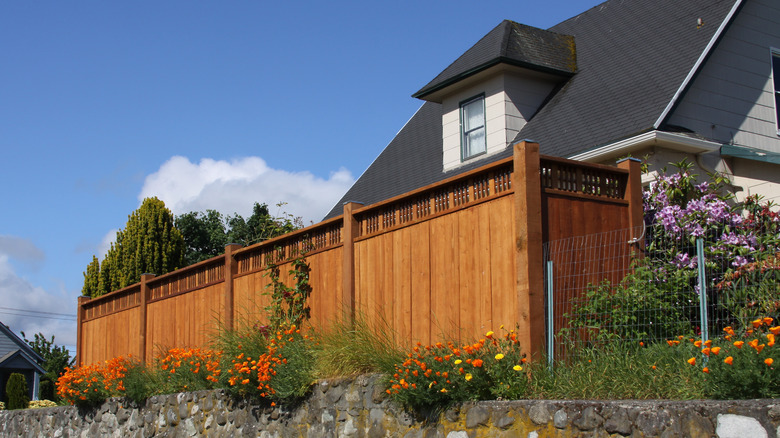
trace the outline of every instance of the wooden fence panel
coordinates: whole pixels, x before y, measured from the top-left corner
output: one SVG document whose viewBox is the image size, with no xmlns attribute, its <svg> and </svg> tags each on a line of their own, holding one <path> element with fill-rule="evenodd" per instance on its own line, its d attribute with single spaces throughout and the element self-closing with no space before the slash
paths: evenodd
<svg viewBox="0 0 780 438">
<path fill-rule="evenodd" d="M 516 144 L 514 156 L 371 206 L 348 205 L 345 215 L 250 247 L 232 247 L 223 255 L 95 299 L 79 300 L 79 364 L 84 364 L 143 349 L 140 353 L 149 361 L 160 348 L 204 346 L 221 319 L 228 328 L 243 320 L 267 322 L 263 309 L 271 303 L 265 287 L 270 281 L 264 274 L 269 257 L 280 263 L 281 280 L 292 287 L 289 258 L 306 251 L 312 292 L 309 302 L 313 325 L 324 327 L 341 315 L 349 315 L 352 307 L 369 321 L 385 320 L 405 343 L 428 343 L 447 338 L 471 339 L 503 325 L 508 328 L 522 322 L 520 333 L 536 352 L 543 337 L 540 270 L 523 269 L 537 264 L 542 242 L 636 225 L 642 214 L 637 163 L 623 163 L 619 169 L 538 155 L 538 144 Z M 587 267 L 573 260 L 568 269 L 587 271 Z M 521 221 L 517 212 L 527 211 L 531 220 Z M 513 172 L 518 162 L 524 166 L 521 173 Z M 344 223 L 351 228 L 345 234 Z"/>
<path fill-rule="evenodd" d="M 170 348 L 205 347 L 209 344 L 210 336 L 219 328 L 219 321 L 224 318 L 224 285 L 219 283 L 204 288 L 152 301 L 148 304 L 147 317 L 147 328 L 146 359 L 150 359 Z"/>
<path fill-rule="evenodd" d="M 131 355 L 135 357 L 140 357 L 136 333 L 138 333 L 139 325 L 139 307 L 134 307 L 129 309 L 116 312 L 104 317 L 97 318 L 84 322 L 84 336 L 91 341 L 85 345 L 84 355 L 85 363 L 91 363 L 103 361 L 114 357 Z"/>
</svg>

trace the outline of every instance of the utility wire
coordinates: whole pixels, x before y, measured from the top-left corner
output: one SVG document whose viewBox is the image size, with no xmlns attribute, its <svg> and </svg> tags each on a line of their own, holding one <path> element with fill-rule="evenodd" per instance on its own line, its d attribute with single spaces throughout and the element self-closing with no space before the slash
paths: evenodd
<svg viewBox="0 0 780 438">
<path fill-rule="evenodd" d="M 4 314 L 16 316 L 20 316 L 44 319 L 60 320 L 69 321 L 74 321 L 77 315 L 52 312 L 48 312 L 24 309 L 12 308 L 0 306 L 0 314 Z"/>
</svg>

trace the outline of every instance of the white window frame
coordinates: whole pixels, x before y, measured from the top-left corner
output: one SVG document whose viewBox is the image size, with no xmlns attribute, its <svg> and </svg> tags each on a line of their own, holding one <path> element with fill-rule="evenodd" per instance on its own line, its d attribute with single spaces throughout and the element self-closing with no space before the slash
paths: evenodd
<svg viewBox="0 0 780 438">
<path fill-rule="evenodd" d="M 481 94 L 465 100 L 459 104 L 460 124 L 460 133 L 461 145 L 460 149 L 461 155 L 461 163 L 470 159 L 487 153 L 487 140 L 486 119 L 485 94 Z M 474 127 L 466 131 L 465 126 L 465 107 L 476 102 L 481 102 L 482 106 L 482 126 Z M 467 155 L 467 151 L 466 149 L 468 134 L 479 131 L 480 129 L 483 131 L 484 145 L 483 149 L 477 152 L 473 152 Z"/>
<path fill-rule="evenodd" d="M 770 50 L 770 63 L 771 79 L 773 90 L 774 110 L 776 122 L 776 127 L 777 135 L 780 136 L 780 85 L 780 71 L 775 71 L 775 62 L 777 62 L 780 67 L 780 49 L 772 47 Z"/>
</svg>

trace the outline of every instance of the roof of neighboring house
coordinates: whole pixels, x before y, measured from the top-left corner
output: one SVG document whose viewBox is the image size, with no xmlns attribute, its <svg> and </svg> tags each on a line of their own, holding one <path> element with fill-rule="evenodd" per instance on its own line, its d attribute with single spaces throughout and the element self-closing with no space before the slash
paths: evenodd
<svg viewBox="0 0 780 438">
<path fill-rule="evenodd" d="M 0 359 L 0 367 L 8 355 L 17 351 L 20 351 L 30 359 L 37 364 L 42 362 L 45 360 L 38 354 L 25 342 L 16 335 L 11 329 L 0 322 L 0 338 L 5 338 L 5 340 L 0 339 Z"/>
<path fill-rule="evenodd" d="M 741 5 L 742 0 L 609 0 L 544 31 L 505 20 L 413 96 L 423 97 L 496 62 L 502 62 L 571 75 L 571 57 L 564 56 L 567 35 L 573 37 L 576 52 L 576 73 L 557 88 L 513 140 L 531 139 L 539 143 L 542 154 L 566 157 L 648 131 L 665 128 L 664 120 L 699 65 L 732 16 L 731 12 Z M 511 155 L 512 148 L 490 155 L 449 172 L 442 171 L 441 104 L 426 101 L 325 218 L 341 215 L 343 202 L 354 201 L 369 205 Z M 538 49 L 542 47 L 559 47 L 548 60 Z"/>
<path fill-rule="evenodd" d="M 0 357 L 0 369 L 4 368 L 15 369 L 33 369 L 41 374 L 45 374 L 46 371 L 37 363 L 35 359 L 21 350 L 13 350 Z"/>
</svg>

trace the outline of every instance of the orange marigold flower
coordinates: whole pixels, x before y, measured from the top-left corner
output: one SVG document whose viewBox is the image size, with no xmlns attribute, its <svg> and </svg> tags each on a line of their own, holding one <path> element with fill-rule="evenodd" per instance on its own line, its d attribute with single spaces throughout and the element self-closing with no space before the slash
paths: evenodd
<svg viewBox="0 0 780 438">
<path fill-rule="evenodd" d="M 773 358 L 768 358 L 764 360 L 764 363 L 768 366 L 772 366 L 773 362 Z"/>
<path fill-rule="evenodd" d="M 694 342 L 694 345 L 698 348 L 700 348 L 702 344 L 702 341 L 700 340 L 698 340 Z"/>
<path fill-rule="evenodd" d="M 769 331 L 776 336 L 780 335 L 780 326 L 777 326 L 769 328 Z"/>
<path fill-rule="evenodd" d="M 763 318 L 762 322 L 768 326 L 772 324 L 774 320 L 772 317 L 767 317 Z"/>
<path fill-rule="evenodd" d="M 741 349 L 744 344 L 744 341 L 737 341 L 732 344 L 739 349 Z"/>
<path fill-rule="evenodd" d="M 752 321 L 752 324 L 754 328 L 757 328 L 761 326 L 763 322 L 761 319 L 759 319 Z"/>
<path fill-rule="evenodd" d="M 703 350 L 702 348 L 702 352 L 705 356 L 709 356 L 711 349 L 709 348 L 704 348 Z"/>
<path fill-rule="evenodd" d="M 724 363 L 728 364 L 729 365 L 733 365 L 733 358 L 732 356 L 728 356 L 728 357 L 724 359 Z"/>
<path fill-rule="evenodd" d="M 477 359 L 471 362 L 474 367 L 481 367 L 483 365 L 483 361 L 481 359 Z"/>
<path fill-rule="evenodd" d="M 712 340 L 709 340 L 709 339 L 703 343 L 707 347 L 711 347 L 712 344 Z"/>
<path fill-rule="evenodd" d="M 701 370 L 705 373 L 709 374 L 710 371 L 708 367 L 705 367 Z"/>
<path fill-rule="evenodd" d="M 687 363 L 691 365 L 695 365 L 696 363 L 696 359 L 697 358 L 693 357 L 689 359 L 688 358 Z"/>
<path fill-rule="evenodd" d="M 721 347 L 716 347 L 718 346 L 711 348 L 711 353 L 715 355 L 718 355 L 721 349 Z"/>
<path fill-rule="evenodd" d="M 767 346 L 771 346 L 770 347 L 775 345 L 775 335 L 771 333 L 767 333 L 766 336 L 768 340 Z"/>
</svg>

